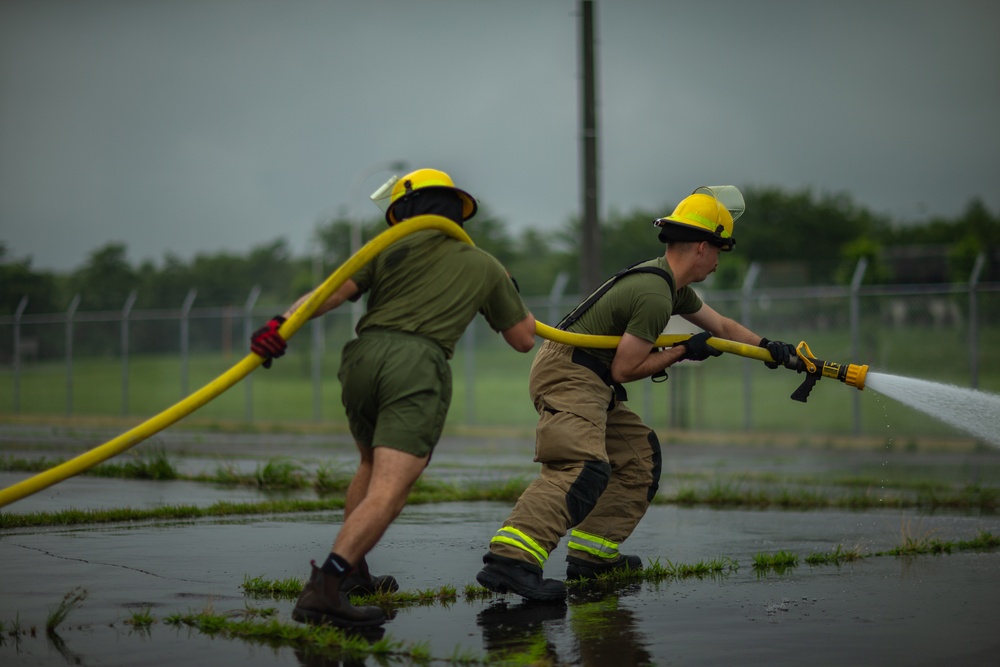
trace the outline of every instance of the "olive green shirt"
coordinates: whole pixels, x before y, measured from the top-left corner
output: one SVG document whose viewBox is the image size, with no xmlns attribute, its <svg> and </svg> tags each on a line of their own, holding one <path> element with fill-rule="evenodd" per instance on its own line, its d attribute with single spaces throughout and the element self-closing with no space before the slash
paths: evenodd
<svg viewBox="0 0 1000 667">
<path fill-rule="evenodd" d="M 628 333 L 651 343 L 664 331 L 671 316 L 696 313 L 704 304 L 690 286 L 683 287 L 674 293 L 669 284 L 662 276 L 651 273 L 632 273 L 619 278 L 608 291 L 587 310 L 567 330 L 574 333 L 619 336 Z M 582 348 L 610 366 L 615 354 L 615 349 Z M 664 256 L 638 264 L 644 267 L 657 267 L 674 276 Z"/>
<path fill-rule="evenodd" d="M 369 328 L 375 327 L 416 334 L 432 339 L 444 349 L 448 358 L 452 357 L 456 343 L 477 313 L 481 312 L 494 331 L 502 331 L 515 325 L 529 314 L 509 275 L 500 263 L 487 252 L 435 230 L 424 230 L 409 235 L 390 245 L 352 276 L 359 289 L 358 296 L 368 292 L 367 309 L 356 328 L 359 335 Z"/>
</svg>

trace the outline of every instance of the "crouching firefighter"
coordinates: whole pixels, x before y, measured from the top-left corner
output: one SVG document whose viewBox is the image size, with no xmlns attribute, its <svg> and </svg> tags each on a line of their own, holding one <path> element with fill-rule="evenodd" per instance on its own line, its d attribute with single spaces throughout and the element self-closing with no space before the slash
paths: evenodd
<svg viewBox="0 0 1000 667">
<path fill-rule="evenodd" d="M 541 464 L 540 476 L 529 485 L 492 539 L 477 581 L 494 592 L 512 592 L 535 601 L 559 601 L 567 597 L 564 582 L 542 577 L 546 561 L 563 536 L 569 532 L 566 579 L 589 579 L 619 568 L 642 569 L 642 557 L 621 553 L 622 543 L 632 534 L 657 492 L 662 463 L 661 448 L 655 432 L 627 407 L 624 383 L 649 377 L 665 379 L 667 368 L 680 361 L 702 361 L 722 353 L 706 343 L 711 335 L 767 348 L 780 364 L 789 359 L 795 348 L 779 341 L 770 342 L 705 304 L 691 288 L 717 269 L 720 253 L 732 251 L 734 222 L 744 210 L 742 194 L 733 186 L 700 187 L 680 202 L 671 215 L 653 221 L 666 248 L 663 256 L 639 263 L 614 275 L 563 319 L 558 327 L 572 333 L 621 336 L 617 349 L 590 349 L 546 341 L 536 355 L 529 375 L 529 391 L 537 413 L 535 461 Z M 675 314 L 704 330 L 672 348 L 656 349 L 653 344 Z"/>
</svg>

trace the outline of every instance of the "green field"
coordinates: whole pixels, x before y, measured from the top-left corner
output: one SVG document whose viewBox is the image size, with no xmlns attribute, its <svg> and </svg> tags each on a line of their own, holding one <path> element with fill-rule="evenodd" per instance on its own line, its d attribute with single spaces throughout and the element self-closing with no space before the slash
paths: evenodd
<svg viewBox="0 0 1000 667">
<path fill-rule="evenodd" d="M 668 440 L 683 438 L 693 433 L 720 433 L 758 440 L 779 439 L 792 442 L 850 438 L 857 435 L 903 447 L 929 440 L 971 440 L 956 429 L 868 390 L 862 392 L 831 379 L 821 379 L 805 405 L 788 398 L 804 377 L 784 369 L 768 370 L 760 363 L 727 354 L 702 364 L 683 363 L 669 369 L 670 379 L 662 385 L 644 381 L 629 384 L 630 405 Z M 0 417 L 34 419 L 106 416 L 139 420 L 156 414 L 182 399 L 182 365 L 178 356 L 133 356 L 128 366 L 128 415 L 123 400 L 123 367 L 120 359 L 75 358 L 71 377 L 64 362 L 24 363 L 18 378 L 19 395 L 15 411 L 14 376 L 9 366 L 0 370 Z M 264 424 L 316 424 L 335 430 L 346 430 L 336 375 L 341 341 L 328 339 L 317 400 L 308 351 L 293 350 L 267 370 L 260 369 L 188 419 L 193 422 L 217 422 L 257 428 Z M 496 336 L 479 342 L 471 358 L 461 344 L 453 360 L 454 396 L 447 427 L 513 427 L 531 432 L 536 417 L 527 395 L 527 376 L 533 354 L 522 355 L 509 350 Z M 871 352 L 852 360 L 845 332 L 813 332 L 806 342 L 818 357 L 834 361 L 870 364 L 871 370 L 969 387 L 968 357 L 961 333 L 914 330 L 866 336 Z M 981 333 L 979 388 L 993 394 L 1000 390 L 1000 331 L 992 328 Z M 187 390 L 196 391 L 236 363 L 239 358 L 217 354 L 192 354 L 187 369 Z M 860 420 L 860 434 L 855 431 L 856 410 Z"/>
</svg>

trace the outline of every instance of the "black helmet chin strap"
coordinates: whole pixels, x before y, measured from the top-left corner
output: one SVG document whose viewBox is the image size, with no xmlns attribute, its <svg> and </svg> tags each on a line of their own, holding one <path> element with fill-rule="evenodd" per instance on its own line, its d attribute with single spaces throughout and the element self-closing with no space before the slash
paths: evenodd
<svg viewBox="0 0 1000 667">
<path fill-rule="evenodd" d="M 724 250 L 731 250 L 735 243 L 735 239 L 725 239 L 706 230 L 699 230 L 685 225 L 671 224 L 666 224 L 660 228 L 658 235 L 659 241 L 663 243 L 680 242 L 700 242 L 705 241 Z"/>
<path fill-rule="evenodd" d="M 461 226 L 463 221 L 463 203 L 460 197 L 450 189 L 444 188 L 424 188 L 407 193 L 394 204 L 393 211 L 396 219 L 400 221 L 420 215 L 438 215 L 453 221 Z"/>
</svg>

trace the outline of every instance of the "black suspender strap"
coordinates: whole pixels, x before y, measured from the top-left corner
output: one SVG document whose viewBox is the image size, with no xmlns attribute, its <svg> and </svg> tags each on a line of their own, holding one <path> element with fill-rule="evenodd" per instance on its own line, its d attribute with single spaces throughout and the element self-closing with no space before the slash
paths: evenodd
<svg viewBox="0 0 1000 667">
<path fill-rule="evenodd" d="M 565 330 L 577 321 L 579 317 L 611 289 L 615 282 L 626 275 L 637 273 L 651 273 L 661 276 L 668 284 L 672 293 L 676 291 L 673 277 L 666 271 L 658 267 L 644 267 L 639 265 L 649 260 L 645 260 L 618 272 L 610 278 L 560 321 L 556 329 Z"/>
<path fill-rule="evenodd" d="M 579 317 L 611 289 L 615 282 L 624 276 L 635 273 L 650 273 L 658 275 L 666 281 L 672 293 L 675 292 L 675 283 L 670 273 L 658 267 L 646 266 L 638 266 L 645 262 L 639 262 L 619 272 L 607 280 L 596 290 L 566 316 L 562 320 L 556 328 L 565 330 L 579 319 Z M 605 364 L 581 349 L 577 348 L 573 350 L 572 361 L 591 370 L 613 390 L 613 397 L 607 409 L 612 409 L 616 401 L 627 401 L 627 394 L 623 385 L 613 381 L 609 370 Z M 662 372 L 662 379 L 666 379 L 666 373 Z"/>
</svg>

